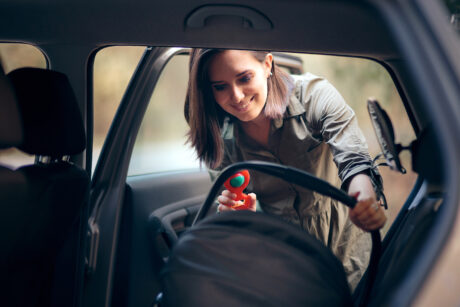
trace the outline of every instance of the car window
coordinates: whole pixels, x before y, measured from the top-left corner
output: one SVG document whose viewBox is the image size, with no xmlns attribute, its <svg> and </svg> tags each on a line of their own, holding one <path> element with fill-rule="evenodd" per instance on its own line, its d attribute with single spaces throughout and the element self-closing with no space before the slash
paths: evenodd
<svg viewBox="0 0 460 307">
<path fill-rule="evenodd" d="M 45 57 L 41 50 L 31 45 L 19 43 L 0 43 L 0 62 L 6 74 L 18 68 L 26 67 L 47 68 L 47 62 Z M 34 156 L 25 153 L 15 148 L 11 148 L 9 149 L 0 151 L 0 164 L 16 168 L 23 165 L 34 163 Z"/>
<path fill-rule="evenodd" d="M 97 52 L 94 60 L 93 69 L 93 90 L 94 120 L 93 152 L 92 163 L 92 168 L 94 169 L 103 144 L 116 111 L 133 73 L 146 47 L 130 46 L 115 46 L 102 49 Z"/>
<path fill-rule="evenodd" d="M 183 115 L 183 109 L 188 79 L 188 68 L 189 54 L 179 54 L 170 59 L 161 74 L 151 98 L 136 140 L 129 168 L 128 175 L 136 175 L 168 171 L 174 171 L 199 168 L 200 164 L 195 153 L 190 147 L 185 145 L 188 126 Z M 280 60 L 278 64 L 287 72 L 299 72 L 302 62 L 287 57 Z"/>
<path fill-rule="evenodd" d="M 183 114 L 183 105 L 185 97 L 188 77 L 188 55 L 176 55 L 166 65 L 155 88 L 134 147 L 129 169 L 129 176 L 151 173 L 182 170 L 200 167 L 194 152 L 186 143 L 187 126 Z M 382 106 L 389 114 L 393 122 L 397 142 L 407 145 L 414 139 L 415 135 L 400 97 L 393 82 L 388 73 L 379 63 L 365 59 L 319 55 L 289 54 L 298 58 L 303 62 L 303 71 L 312 73 L 326 78 L 336 87 L 356 113 L 359 124 L 367 140 L 371 156 L 375 157 L 380 151 L 368 113 L 366 102 L 368 97 L 374 97 L 379 100 Z M 389 207 L 387 214 L 389 218 L 388 228 L 396 216 L 415 183 L 416 175 L 411 171 L 409 154 L 402 153 L 401 158 L 408 171 L 403 175 L 382 167 L 380 171 L 384 180 L 384 187 Z"/>
<path fill-rule="evenodd" d="M 135 143 L 133 152 L 129 168 L 128 175 L 136 175 L 157 172 L 181 170 L 195 168 L 199 168 L 199 163 L 193 150 L 189 147 L 185 145 L 186 140 L 187 124 L 183 115 L 183 108 L 186 92 L 186 87 L 188 79 L 188 55 L 176 55 L 167 63 L 159 78 L 152 95 Z"/>
</svg>

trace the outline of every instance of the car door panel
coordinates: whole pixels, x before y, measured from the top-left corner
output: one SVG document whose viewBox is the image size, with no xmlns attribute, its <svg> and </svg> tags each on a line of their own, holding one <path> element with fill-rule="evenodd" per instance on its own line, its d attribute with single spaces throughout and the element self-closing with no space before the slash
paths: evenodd
<svg viewBox="0 0 460 307">
<path fill-rule="evenodd" d="M 117 260 L 115 265 L 114 288 L 112 302 L 113 306 L 150 306 L 154 301 L 159 291 L 159 285 L 158 276 L 163 264 L 163 257 L 167 256 L 169 246 L 168 238 L 161 230 L 165 228 L 175 231 L 182 232 L 192 219 L 205 198 L 211 184 L 209 176 L 205 170 L 178 172 L 128 177 L 117 249 Z"/>
</svg>

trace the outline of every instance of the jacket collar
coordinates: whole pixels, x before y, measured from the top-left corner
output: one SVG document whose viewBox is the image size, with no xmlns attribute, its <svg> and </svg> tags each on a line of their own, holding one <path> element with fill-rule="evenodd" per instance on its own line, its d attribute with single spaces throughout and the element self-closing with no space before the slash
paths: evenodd
<svg viewBox="0 0 460 307">
<path fill-rule="evenodd" d="M 283 118 L 274 119 L 272 122 L 273 126 L 277 129 L 281 128 L 283 125 L 284 120 L 290 118 L 298 116 L 303 114 L 307 111 L 306 110 L 304 106 L 299 100 L 297 97 L 300 97 L 300 92 L 301 88 L 298 83 L 297 85 L 296 83 L 295 89 L 292 93 L 289 99 L 289 103 L 287 107 L 286 111 L 283 116 Z"/>
</svg>

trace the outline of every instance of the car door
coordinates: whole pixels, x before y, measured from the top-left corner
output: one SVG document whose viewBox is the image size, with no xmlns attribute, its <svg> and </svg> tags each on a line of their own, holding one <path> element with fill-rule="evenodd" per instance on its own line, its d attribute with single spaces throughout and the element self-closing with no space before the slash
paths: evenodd
<svg viewBox="0 0 460 307">
<path fill-rule="evenodd" d="M 92 211 L 89 221 L 89 243 L 87 255 L 87 273 L 90 277 L 86 281 L 82 305 L 146 306 L 152 304 L 159 290 L 158 276 L 168 251 L 169 243 L 188 227 L 204 200 L 211 185 L 210 179 L 205 167 L 200 165 L 192 149 L 186 143 L 187 126 L 183 114 L 183 105 L 188 77 L 188 48 L 146 48 L 121 102 L 101 152 L 92 181 L 91 203 Z M 276 62 L 290 73 L 302 73 L 302 60 L 293 56 L 275 53 Z"/>
</svg>

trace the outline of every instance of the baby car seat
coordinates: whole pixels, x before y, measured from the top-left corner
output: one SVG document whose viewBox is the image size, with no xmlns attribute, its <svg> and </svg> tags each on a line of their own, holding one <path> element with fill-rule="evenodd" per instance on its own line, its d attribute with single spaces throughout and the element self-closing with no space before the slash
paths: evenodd
<svg viewBox="0 0 460 307">
<path fill-rule="evenodd" d="M 161 275 L 163 290 L 160 306 L 344 306 L 353 305 L 350 291 L 342 264 L 322 243 L 304 231 L 278 218 L 266 214 L 247 211 L 226 212 L 204 219 L 181 236 L 173 249 Z"/>
</svg>

